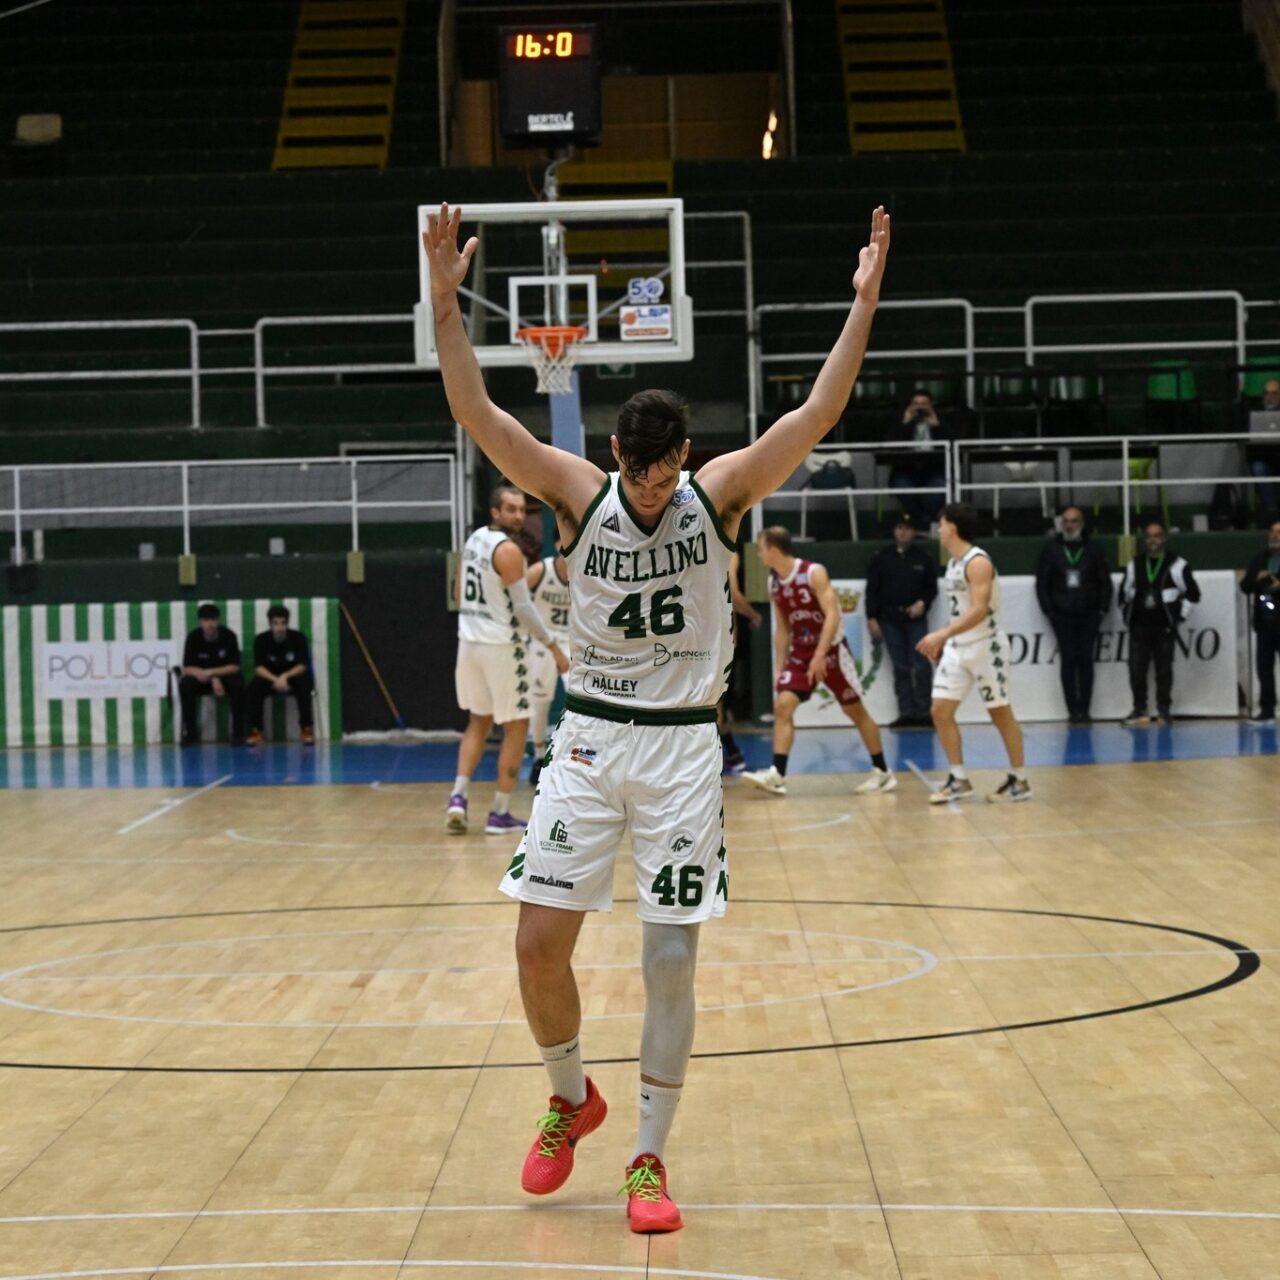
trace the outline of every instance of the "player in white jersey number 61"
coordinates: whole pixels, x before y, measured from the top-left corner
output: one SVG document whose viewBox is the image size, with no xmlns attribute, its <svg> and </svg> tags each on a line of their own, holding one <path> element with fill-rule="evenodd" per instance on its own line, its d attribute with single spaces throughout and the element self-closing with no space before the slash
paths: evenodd
<svg viewBox="0 0 1280 1280">
<path fill-rule="evenodd" d="M 520 985 L 528 1023 L 550 1077 L 552 1096 L 525 1161 L 521 1185 L 536 1195 L 556 1190 L 571 1173 L 576 1143 L 604 1120 L 606 1105 L 582 1066 L 579 994 L 570 963 L 586 911 L 611 909 L 615 851 L 629 826 L 634 855 L 646 1004 L 640 1047 L 639 1133 L 624 1182 L 632 1231 L 675 1231 L 683 1222 L 667 1188 L 664 1149 L 684 1081 L 694 1033 L 694 972 L 700 923 L 725 912 L 729 884 L 715 709 L 732 663 L 730 561 L 743 514 L 782 484 L 837 422 L 850 396 L 869 338 L 890 243 L 889 217 L 878 207 L 855 273 L 851 309 L 805 403 L 787 413 L 749 446 L 714 458 L 694 476 L 684 469 L 689 451 L 684 403 L 670 391 L 642 391 L 621 408 L 611 446 L 617 469 L 607 474 L 591 462 L 542 443 L 491 400 L 464 327 L 457 296 L 479 242 L 458 243 L 459 212 L 443 205 L 424 232 L 440 365 L 452 415 L 508 480 L 543 500 L 555 514 L 572 596 L 570 669 L 566 677 L 566 710 L 542 772 L 529 824 L 500 888 L 521 902 L 516 944 Z"/>
</svg>

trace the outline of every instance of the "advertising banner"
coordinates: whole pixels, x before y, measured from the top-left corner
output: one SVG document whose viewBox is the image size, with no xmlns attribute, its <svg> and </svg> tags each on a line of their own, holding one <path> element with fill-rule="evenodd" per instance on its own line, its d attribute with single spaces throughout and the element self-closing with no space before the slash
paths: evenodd
<svg viewBox="0 0 1280 1280">
<path fill-rule="evenodd" d="M 170 673 L 178 668 L 186 634 L 197 627 L 198 600 L 107 604 L 11 605 L 3 606 L 3 647 L 0 653 L 0 746 L 121 745 L 174 742 L 179 719 L 176 684 Z M 317 736 L 342 735 L 338 605 L 335 599 L 289 597 L 279 601 L 291 610 L 291 625 L 308 635 L 316 681 Z M 266 611 L 274 601 L 267 599 L 216 599 L 224 624 L 238 635 L 247 679 L 252 675 L 253 636 L 267 629 Z M 294 709 L 291 699 L 271 698 L 264 728 L 269 739 L 293 735 Z M 206 741 L 226 734 L 227 709 L 224 700 L 201 699 L 203 714 L 211 721 L 205 730 Z"/>
<path fill-rule="evenodd" d="M 1241 672 L 1238 657 L 1239 592 L 1235 573 L 1228 569 L 1195 574 L 1203 595 L 1181 629 L 1175 660 L 1173 706 L 1175 715 L 1236 716 Z M 1001 620 L 1012 648 L 1011 703 L 1020 721 L 1065 720 L 1066 708 L 1061 689 L 1057 642 L 1047 618 L 1040 612 L 1032 576 L 1001 577 Z M 862 676 L 866 705 L 879 724 L 887 724 L 898 716 L 888 652 L 867 633 L 864 607 L 865 581 L 861 579 L 832 580 L 844 609 L 844 630 Z M 1098 719 L 1120 719 L 1132 707 L 1128 667 L 1128 634 L 1114 601 L 1102 624 L 1097 641 L 1093 714 Z M 823 687 L 797 711 L 796 725 L 836 727 L 849 723 L 834 699 Z M 975 690 L 959 709 L 960 721 L 986 721 L 988 717 Z M 930 617 L 931 628 L 945 625 L 945 594 L 941 586 Z M 1118 590 L 1120 574 L 1113 576 Z"/>
</svg>

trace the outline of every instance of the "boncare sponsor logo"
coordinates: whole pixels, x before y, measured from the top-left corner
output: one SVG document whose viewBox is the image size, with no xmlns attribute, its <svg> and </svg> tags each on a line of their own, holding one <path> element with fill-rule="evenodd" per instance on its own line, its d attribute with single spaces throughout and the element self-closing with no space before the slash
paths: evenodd
<svg viewBox="0 0 1280 1280">
<path fill-rule="evenodd" d="M 46 642 L 43 653 L 43 693 L 48 698 L 74 698 L 165 697 L 168 692 L 170 670 L 177 663 L 174 642 L 165 640 L 105 641 Z"/>
<path fill-rule="evenodd" d="M 673 661 L 680 662 L 702 662 L 711 660 L 713 652 L 709 649 L 670 649 L 662 643 L 654 641 L 654 667 L 662 667 Z"/>
<path fill-rule="evenodd" d="M 574 889 L 574 882 L 556 878 L 531 873 L 528 877 L 530 883 L 557 889 L 570 890 Z"/>
<path fill-rule="evenodd" d="M 583 662 L 587 667 L 600 666 L 604 667 L 621 666 L 632 666 L 639 665 L 643 660 L 641 656 L 628 654 L 621 655 L 602 652 L 597 649 L 596 645 L 590 643 L 583 652 Z"/>
</svg>

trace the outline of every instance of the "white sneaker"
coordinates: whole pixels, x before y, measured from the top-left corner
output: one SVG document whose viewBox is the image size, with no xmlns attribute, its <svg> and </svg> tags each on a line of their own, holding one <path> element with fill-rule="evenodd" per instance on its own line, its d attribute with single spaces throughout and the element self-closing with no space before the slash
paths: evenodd
<svg viewBox="0 0 1280 1280">
<path fill-rule="evenodd" d="M 775 766 L 771 765 L 766 770 L 750 771 L 746 772 L 741 775 L 744 781 L 751 785 L 774 795 L 786 795 L 786 778 L 780 774 Z"/>
<path fill-rule="evenodd" d="M 866 794 L 893 791 L 897 785 L 897 780 L 894 773 L 873 767 L 871 773 L 864 781 L 854 788 L 855 794 Z"/>
<path fill-rule="evenodd" d="M 949 774 L 947 779 L 943 786 L 929 796 L 929 800 L 931 804 L 939 805 L 971 798 L 976 794 L 972 783 L 968 778 L 958 779 Z"/>
</svg>

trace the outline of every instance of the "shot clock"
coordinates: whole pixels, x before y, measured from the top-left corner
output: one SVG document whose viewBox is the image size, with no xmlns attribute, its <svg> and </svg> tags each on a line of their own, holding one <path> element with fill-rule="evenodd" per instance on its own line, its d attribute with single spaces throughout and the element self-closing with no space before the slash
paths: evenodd
<svg viewBox="0 0 1280 1280">
<path fill-rule="evenodd" d="M 567 145 L 589 146 L 598 144 L 601 126 L 600 62 L 596 25 L 543 24 L 502 27 L 499 32 L 499 109 L 500 131 L 504 145 L 513 148 L 541 147 L 552 149 Z"/>
</svg>

